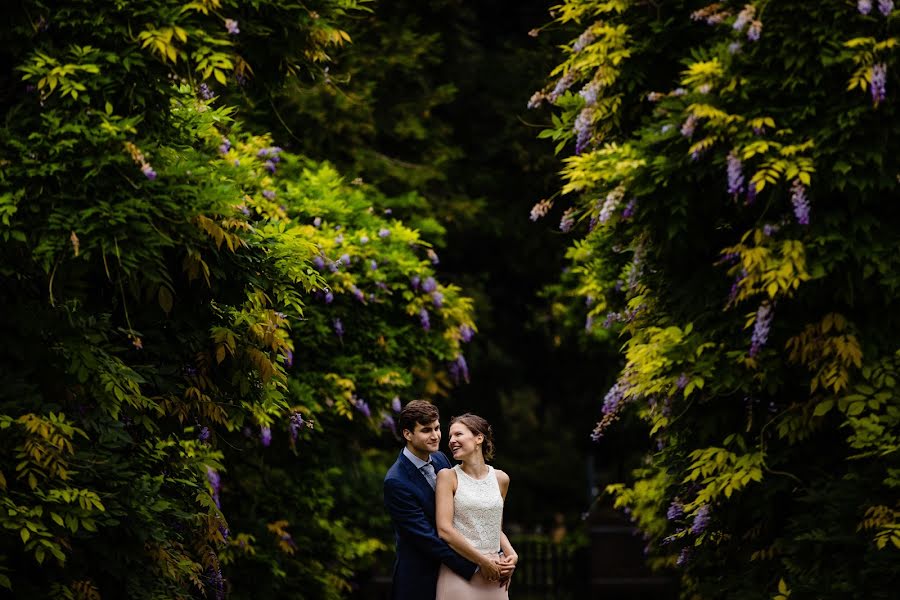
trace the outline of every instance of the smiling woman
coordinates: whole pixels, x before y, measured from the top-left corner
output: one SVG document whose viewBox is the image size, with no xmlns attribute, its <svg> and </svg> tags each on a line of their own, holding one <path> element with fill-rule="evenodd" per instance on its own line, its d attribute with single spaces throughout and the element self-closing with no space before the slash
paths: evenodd
<svg viewBox="0 0 900 600">
<path fill-rule="evenodd" d="M 436 492 L 436 517 L 439 536 L 458 553 L 479 565 L 479 570 L 468 582 L 443 566 L 438 577 L 437 600 L 472 599 L 508 599 L 508 588 L 518 557 L 502 529 L 503 510 L 510 480 L 506 473 L 496 470 L 484 461 L 493 457 L 492 430 L 487 421 L 479 416 L 467 413 L 451 420 L 449 445 L 454 458 L 462 463 L 438 473 Z"/>
</svg>

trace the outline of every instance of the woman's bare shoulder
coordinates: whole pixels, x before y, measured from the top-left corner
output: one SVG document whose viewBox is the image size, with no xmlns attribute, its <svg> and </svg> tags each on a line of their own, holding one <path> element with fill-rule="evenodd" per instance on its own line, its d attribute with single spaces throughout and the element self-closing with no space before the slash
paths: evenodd
<svg viewBox="0 0 900 600">
<path fill-rule="evenodd" d="M 445 468 L 437 472 L 437 476 L 436 483 L 441 485 L 443 487 L 448 485 L 455 493 L 457 485 L 457 476 L 455 470 L 451 468 Z"/>
<path fill-rule="evenodd" d="M 497 479 L 499 483 L 505 486 L 509 484 L 510 480 L 509 475 L 505 472 L 499 469 L 494 469 Z"/>
</svg>

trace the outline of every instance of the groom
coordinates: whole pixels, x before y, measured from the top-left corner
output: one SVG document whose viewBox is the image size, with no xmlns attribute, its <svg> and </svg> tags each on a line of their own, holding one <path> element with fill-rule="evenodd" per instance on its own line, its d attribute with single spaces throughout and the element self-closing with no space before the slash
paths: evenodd
<svg viewBox="0 0 900 600">
<path fill-rule="evenodd" d="M 442 562 L 466 580 L 470 580 L 477 568 L 476 564 L 460 556 L 438 537 L 435 524 L 435 496 L 436 472 L 451 466 L 445 455 L 438 451 L 441 438 L 438 409 L 429 402 L 414 399 L 404 407 L 398 416 L 398 427 L 406 441 L 406 445 L 384 478 L 384 503 L 390 515 L 396 534 L 397 559 L 394 566 L 392 600 L 431 600 L 435 598 L 438 573 Z"/>
</svg>

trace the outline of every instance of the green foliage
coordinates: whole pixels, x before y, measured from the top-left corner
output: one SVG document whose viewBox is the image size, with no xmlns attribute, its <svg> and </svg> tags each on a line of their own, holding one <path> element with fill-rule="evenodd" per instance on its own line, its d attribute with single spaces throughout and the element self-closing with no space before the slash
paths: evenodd
<svg viewBox="0 0 900 600">
<path fill-rule="evenodd" d="M 209 97 L 200 80 L 234 89 L 247 78 L 276 81 L 320 68 L 332 49 L 348 41 L 340 23 L 361 6 L 349 1 L 296 4 L 210 0 L 191 2 L 149 1 L 105 6 L 73 1 L 52 11 L 38 0 L 16 9 L 0 41 L 22 79 L 4 94 L 0 178 L 0 270 L 3 276 L 4 347 L 0 354 L 0 443 L 4 449 L 0 470 L 0 583 L 21 597 L 142 598 L 212 596 L 337 598 L 384 544 L 372 534 L 386 526 L 360 494 L 386 466 L 364 449 L 380 432 L 393 400 L 451 386 L 443 367 L 461 355 L 462 326 L 473 327 L 471 301 L 454 285 L 435 282 L 433 294 L 410 282 L 435 276 L 421 233 L 375 209 L 393 202 L 371 186 L 346 182 L 334 167 L 275 147 L 270 136 L 252 131 L 241 121 L 240 93 Z"/>
<path fill-rule="evenodd" d="M 897 587 L 898 493 L 898 321 L 894 312 L 899 264 L 893 247 L 900 225 L 889 201 L 898 191 L 897 135 L 900 129 L 893 92 L 897 20 L 875 8 L 863 16 L 854 3 L 698 2 L 641 3 L 567 0 L 553 10 L 558 24 L 578 23 L 584 32 L 564 49 L 563 62 L 550 74 L 557 78 L 533 99 L 553 105 L 550 123 L 541 136 L 557 141 L 557 153 L 577 143 L 576 155 L 565 158 L 564 185 L 577 238 L 569 252 L 572 267 L 559 294 L 580 300 L 568 312 L 583 315 L 581 298 L 589 297 L 588 334 L 605 340 L 609 329 L 624 336 L 625 366 L 603 405 L 604 417 L 594 434 L 602 437 L 619 416 L 631 410 L 647 423 L 654 448 L 632 480 L 607 489 L 652 539 L 652 564 L 681 568 L 685 598 L 889 598 Z M 887 97 L 872 85 L 875 66 L 888 72 Z"/>
</svg>

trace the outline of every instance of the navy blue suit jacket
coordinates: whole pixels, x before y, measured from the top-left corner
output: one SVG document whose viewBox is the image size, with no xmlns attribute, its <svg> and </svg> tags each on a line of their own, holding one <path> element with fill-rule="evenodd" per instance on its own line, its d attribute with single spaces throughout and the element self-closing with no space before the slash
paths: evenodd
<svg viewBox="0 0 900 600">
<path fill-rule="evenodd" d="M 392 596 L 393 600 L 430 600 L 435 597 L 438 574 L 441 562 L 467 580 L 475 573 L 477 565 L 456 553 L 437 535 L 435 513 L 435 493 L 423 475 L 401 451 L 397 460 L 386 474 L 384 481 L 384 503 L 391 517 L 396 536 L 397 559 L 394 566 Z M 436 472 L 451 466 L 448 460 L 441 452 L 435 452 L 430 456 Z"/>
</svg>

